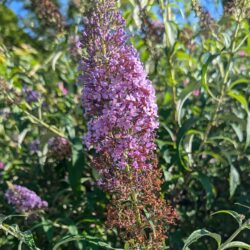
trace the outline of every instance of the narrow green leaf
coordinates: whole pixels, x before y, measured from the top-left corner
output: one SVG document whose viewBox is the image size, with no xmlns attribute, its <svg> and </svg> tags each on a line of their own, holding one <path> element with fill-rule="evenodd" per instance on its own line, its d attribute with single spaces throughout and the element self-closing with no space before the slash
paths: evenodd
<svg viewBox="0 0 250 250">
<path fill-rule="evenodd" d="M 245 97 L 246 96 L 244 96 L 240 93 L 236 91 L 232 90 L 230 90 L 229 92 L 228 90 L 228 95 L 235 99 L 239 102 L 240 102 L 242 106 L 248 114 L 248 103 Z"/>
<path fill-rule="evenodd" d="M 222 250 L 230 248 L 230 249 L 233 248 L 241 248 L 250 250 L 250 245 L 246 243 L 238 241 L 235 241 L 231 242 L 227 244 L 221 248 L 219 249 Z"/>
<path fill-rule="evenodd" d="M 52 63 L 52 68 L 55 72 L 56 66 L 56 64 L 60 57 L 61 57 L 62 53 L 62 51 L 58 52 L 57 52 L 53 58 Z"/>
<path fill-rule="evenodd" d="M 248 112 L 247 117 L 246 132 L 246 140 L 245 149 L 247 149 L 249 147 L 250 143 L 250 112 Z"/>
<path fill-rule="evenodd" d="M 230 191 L 230 198 L 232 198 L 237 188 L 240 184 L 240 176 L 237 169 L 231 164 L 230 169 L 229 183 Z"/>
<path fill-rule="evenodd" d="M 250 84 L 250 80 L 245 78 L 242 78 L 238 79 L 230 84 L 229 89 L 232 89 L 236 86 L 240 84 Z"/>
<path fill-rule="evenodd" d="M 180 127 L 182 126 L 181 119 L 183 113 L 182 111 L 184 104 L 188 98 L 192 95 L 192 92 L 189 93 L 182 99 L 178 101 L 177 106 L 177 111 L 176 109 L 178 118 L 178 123 Z"/>
<path fill-rule="evenodd" d="M 129 243 L 127 241 L 124 246 L 124 250 L 129 250 Z"/>
<path fill-rule="evenodd" d="M 177 141 L 176 139 L 177 149 L 177 153 L 178 159 L 181 165 L 185 170 L 190 171 L 192 170 L 186 165 L 186 164 L 182 158 L 181 150 L 182 146 L 182 142 L 185 136 L 188 132 L 188 131 L 198 120 L 198 118 L 194 117 L 193 117 L 184 122 L 184 123 L 180 129 L 177 135 Z"/>
<path fill-rule="evenodd" d="M 211 214 L 211 216 L 219 214 L 227 214 L 231 215 L 238 223 L 240 227 L 242 224 L 242 222 L 245 217 L 245 216 L 236 212 L 232 210 L 222 210 L 215 212 Z"/>
<path fill-rule="evenodd" d="M 25 129 L 19 134 L 18 139 L 18 147 L 21 148 L 21 146 L 26 136 L 30 129 L 28 128 Z"/>
<path fill-rule="evenodd" d="M 197 241 L 201 238 L 207 236 L 212 238 L 215 239 L 218 245 L 218 248 L 221 244 L 221 236 L 218 234 L 207 231 L 209 230 L 204 229 L 201 229 L 194 231 L 188 238 L 185 242 L 185 244 L 183 248 L 183 250 L 187 250 L 190 245 Z"/>
<path fill-rule="evenodd" d="M 80 235 L 76 236 L 72 236 L 66 237 L 64 238 L 55 245 L 52 250 L 56 250 L 59 249 L 60 246 L 66 243 L 73 241 L 77 241 L 85 239 L 85 237 L 83 236 L 79 236 Z"/>
<path fill-rule="evenodd" d="M 217 99 L 214 95 L 210 89 L 207 79 L 207 72 L 209 64 L 212 63 L 213 60 L 219 56 L 219 54 L 213 54 L 215 55 L 210 55 L 210 56 L 207 61 L 202 67 L 202 84 L 207 93 L 215 100 L 217 100 Z"/>
</svg>

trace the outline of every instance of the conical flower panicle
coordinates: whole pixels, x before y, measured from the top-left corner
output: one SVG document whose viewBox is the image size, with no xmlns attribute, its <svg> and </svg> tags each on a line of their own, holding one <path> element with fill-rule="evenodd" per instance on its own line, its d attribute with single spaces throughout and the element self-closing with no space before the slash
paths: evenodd
<svg viewBox="0 0 250 250">
<path fill-rule="evenodd" d="M 88 18 L 83 36 L 82 42 L 87 51 L 87 57 L 82 60 L 80 68 L 83 73 L 80 78 L 84 85 L 82 98 L 85 111 L 85 115 L 88 120 L 88 132 L 85 137 L 85 142 L 88 147 L 93 147 L 97 153 L 106 154 L 114 164 L 114 167 L 126 168 L 128 164 L 135 168 L 152 168 L 149 157 L 151 152 L 155 149 L 154 137 L 155 135 L 154 131 L 158 127 L 157 112 L 157 107 L 155 101 L 155 92 L 153 87 L 148 79 L 145 71 L 137 53 L 132 46 L 127 44 L 128 40 L 124 28 L 124 22 L 120 13 L 114 10 L 114 1 L 109 1 L 109 3 L 102 4 L 98 4 L 95 12 Z"/>
<path fill-rule="evenodd" d="M 140 246 L 144 249 L 161 249 L 165 236 L 165 224 L 172 223 L 176 217 L 176 213 L 171 207 L 167 206 L 164 200 L 160 197 L 161 175 L 158 169 L 155 154 L 155 131 L 158 127 L 157 107 L 154 88 L 149 80 L 136 51 L 129 43 L 125 30 L 125 21 L 115 7 L 115 1 L 100 0 L 89 14 L 85 24 L 81 42 L 84 54 L 79 66 L 80 74 L 79 81 L 83 84 L 82 100 L 88 131 L 84 138 L 86 146 L 95 150 L 92 164 L 97 169 L 101 176 L 98 184 L 112 195 L 112 200 L 107 212 L 107 226 L 111 228 L 115 227 L 119 229 L 122 238 L 130 243 L 132 248 Z"/>
</svg>

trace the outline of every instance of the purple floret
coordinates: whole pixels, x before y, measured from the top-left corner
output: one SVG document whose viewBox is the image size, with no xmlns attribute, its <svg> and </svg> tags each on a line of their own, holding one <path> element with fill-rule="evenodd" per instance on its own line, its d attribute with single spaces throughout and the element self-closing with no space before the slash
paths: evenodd
<svg viewBox="0 0 250 250">
<path fill-rule="evenodd" d="M 11 185 L 7 191 L 6 190 L 5 196 L 9 204 L 14 206 L 15 210 L 19 212 L 34 212 L 34 211 L 46 209 L 48 207 L 48 203 L 47 202 L 42 200 L 34 191 L 28 189 L 28 188 L 18 185 Z"/>
</svg>

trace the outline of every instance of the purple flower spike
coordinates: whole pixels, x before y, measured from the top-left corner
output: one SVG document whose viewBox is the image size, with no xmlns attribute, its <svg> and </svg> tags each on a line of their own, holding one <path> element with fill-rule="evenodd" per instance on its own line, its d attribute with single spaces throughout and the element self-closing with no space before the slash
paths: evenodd
<svg viewBox="0 0 250 250">
<path fill-rule="evenodd" d="M 25 187 L 17 185 L 10 185 L 8 190 L 6 191 L 5 196 L 9 204 L 13 205 L 18 212 L 34 212 L 34 211 L 46 209 L 48 206 L 48 202 L 44 201 L 34 192 Z"/>
<path fill-rule="evenodd" d="M 154 142 L 155 136 L 155 130 L 158 126 L 156 98 L 154 89 L 151 83 L 147 78 L 147 75 L 136 51 L 128 42 L 128 38 L 125 31 L 125 22 L 121 15 L 121 13 L 115 10 L 114 1 L 106 1 L 105 4 L 97 4 L 96 12 L 91 15 L 86 22 L 81 42 L 87 50 L 88 57 L 83 57 L 80 63 L 79 68 L 81 72 L 79 79 L 83 86 L 82 99 L 83 106 L 85 110 L 85 116 L 88 121 L 88 132 L 83 139 L 88 148 L 94 148 L 96 152 L 102 155 L 106 154 L 117 167 L 124 169 L 128 164 L 137 169 L 148 169 L 153 167 L 149 160 L 156 147 Z"/>
</svg>

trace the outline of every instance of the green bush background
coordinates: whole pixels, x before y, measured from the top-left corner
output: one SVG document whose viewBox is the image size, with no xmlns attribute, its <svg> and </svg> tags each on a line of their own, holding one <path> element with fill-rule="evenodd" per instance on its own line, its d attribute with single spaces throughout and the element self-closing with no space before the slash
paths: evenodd
<svg viewBox="0 0 250 250">
<path fill-rule="evenodd" d="M 216 215 L 211 218 L 211 213 L 223 209 L 235 210 L 246 214 L 249 210 L 235 203 L 250 205 L 250 116 L 249 103 L 250 97 L 249 72 L 250 47 L 249 22 L 246 18 L 226 15 L 218 16 L 210 28 L 207 22 L 195 17 L 191 7 L 191 1 L 173 1 L 167 4 L 163 1 L 132 1 L 120 1 L 122 11 L 127 23 L 128 33 L 132 35 L 131 41 L 137 49 L 156 90 L 159 109 L 160 128 L 157 135 L 159 166 L 162 170 L 164 182 L 162 189 L 165 199 L 178 210 L 180 218 L 176 225 L 169 228 L 169 238 L 166 244 L 172 249 L 177 250 L 183 248 L 184 240 L 196 229 L 205 227 L 211 231 L 219 233 L 225 240 L 237 227 L 237 223 L 226 215 Z M 81 107 L 81 86 L 77 85 L 77 74 L 78 57 L 69 55 L 73 37 L 81 34 L 81 18 L 91 3 L 87 1 L 70 1 L 69 8 L 63 12 L 65 23 L 64 32 L 58 32 L 43 19 L 39 19 L 29 1 L 20 1 L 26 9 L 26 17 L 21 17 L 10 9 L 11 1 L 1 1 L 0 6 L 0 73 L 1 79 L 0 102 L 0 161 L 6 164 L 5 170 L 0 172 L 0 213 L 6 216 L 17 213 L 8 205 L 4 197 L 4 192 L 7 188 L 7 181 L 25 186 L 33 190 L 49 203 L 49 209 L 36 221 L 19 217 L 10 218 L 6 223 L 19 225 L 21 231 L 32 230 L 36 245 L 42 249 L 51 249 L 66 236 L 82 235 L 82 240 L 63 244 L 59 249 L 108 249 L 109 244 L 116 248 L 121 248 L 122 244 L 115 230 L 105 230 L 105 209 L 110 197 L 95 186 L 97 175 L 90 165 L 91 153 L 87 152 L 82 144 L 82 136 L 86 129 Z M 47 141 L 58 133 L 64 134 L 72 144 L 72 160 L 55 163 L 47 158 Z M 42 93 L 39 102 L 29 105 L 21 93 L 25 85 Z M 0 231 L 0 249 L 17 249 L 19 240 Z M 216 243 L 209 239 L 204 238 L 190 249 L 216 249 Z M 32 155 L 28 146 L 35 138 L 41 141 L 39 152 Z M 161 25 L 154 29 L 146 25 L 145 18 L 151 22 L 160 21 Z M 241 240 L 249 243 L 250 234 L 248 230 L 240 235 Z M 58 87 L 60 81 L 69 91 L 65 96 Z"/>
</svg>

